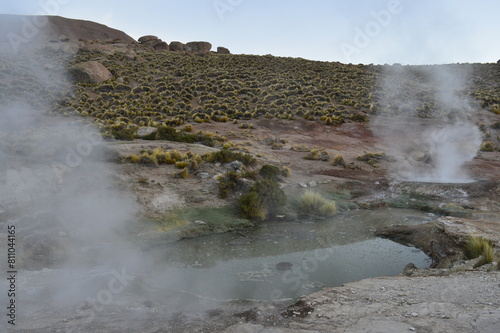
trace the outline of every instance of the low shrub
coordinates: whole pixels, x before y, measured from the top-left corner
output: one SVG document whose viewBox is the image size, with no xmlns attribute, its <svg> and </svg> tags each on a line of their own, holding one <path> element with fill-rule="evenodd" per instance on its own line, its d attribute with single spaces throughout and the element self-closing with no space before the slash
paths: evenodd
<svg viewBox="0 0 500 333">
<path fill-rule="evenodd" d="M 240 180 L 240 174 L 234 171 L 228 171 L 230 172 L 226 172 L 224 176 L 219 180 L 218 189 L 219 187 L 219 198 L 224 199 L 228 197 L 230 193 L 234 192 L 235 191 L 240 188 L 241 183 Z"/>
<path fill-rule="evenodd" d="M 356 159 L 359 161 L 363 161 L 372 166 L 376 168 L 377 167 L 376 161 L 382 160 L 386 158 L 386 154 L 384 153 L 365 153 L 365 154 L 357 156 Z"/>
<path fill-rule="evenodd" d="M 256 165 L 257 161 L 254 157 L 250 155 L 245 153 L 237 152 L 227 149 L 221 149 L 221 150 L 203 155 L 204 161 L 215 163 L 219 162 L 220 163 L 229 163 L 237 160 L 241 162 L 246 166 L 252 167 Z"/>
<path fill-rule="evenodd" d="M 266 164 L 267 165 L 263 165 L 259 171 L 259 174 L 262 178 L 267 179 L 274 181 L 280 181 L 281 171 L 277 166 Z"/>
<path fill-rule="evenodd" d="M 263 179 L 255 183 L 250 189 L 249 193 L 242 196 L 239 201 L 239 207 L 242 218 L 257 219 L 263 220 L 267 218 L 268 214 L 272 216 L 276 213 L 276 211 L 286 203 L 286 195 L 276 182 L 267 179 Z"/>
<path fill-rule="evenodd" d="M 267 217 L 267 213 L 263 207 L 260 201 L 259 195 L 255 192 L 251 191 L 251 192 L 241 196 L 239 201 L 239 205 L 240 213 L 243 218 L 252 219 L 265 220 Z"/>
<path fill-rule="evenodd" d="M 211 147 L 215 146 L 218 142 L 222 142 L 226 140 L 226 139 L 220 136 L 217 136 L 211 133 L 204 133 L 200 131 L 196 133 L 192 133 L 182 132 L 170 126 L 163 125 L 158 127 L 157 138 L 159 140 L 166 140 L 179 142 L 192 143 L 200 143 Z"/>
</svg>

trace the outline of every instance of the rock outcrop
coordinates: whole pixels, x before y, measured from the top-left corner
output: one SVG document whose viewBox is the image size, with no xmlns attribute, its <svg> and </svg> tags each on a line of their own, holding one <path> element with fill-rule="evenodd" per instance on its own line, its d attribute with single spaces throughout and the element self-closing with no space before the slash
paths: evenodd
<svg viewBox="0 0 500 333">
<path fill-rule="evenodd" d="M 229 49 L 228 49 L 224 47 L 219 46 L 218 48 L 217 46 L 217 53 L 220 54 L 230 54 L 230 53 Z"/>
<path fill-rule="evenodd" d="M 196 53 L 207 53 L 211 51 L 212 46 L 209 42 L 199 41 L 196 41 L 192 42 L 188 42 L 185 46 L 186 51 Z"/>
<path fill-rule="evenodd" d="M 151 47 L 155 50 L 169 50 L 169 45 L 156 36 L 152 35 L 145 35 L 147 36 L 143 36 L 138 39 L 139 44 L 144 46 Z"/>
<path fill-rule="evenodd" d="M 182 43 L 178 41 L 172 41 L 169 46 L 170 50 L 173 51 L 184 51 L 185 49 L 185 44 Z"/>
<path fill-rule="evenodd" d="M 166 42 L 159 40 L 161 41 L 159 41 L 153 45 L 153 49 L 156 50 L 169 50 L 169 46 Z"/>
<path fill-rule="evenodd" d="M 141 44 L 146 44 L 155 42 L 159 40 L 160 39 L 156 36 L 152 35 L 147 35 L 139 38 L 138 41 Z"/>
<path fill-rule="evenodd" d="M 23 40 L 23 30 L 27 26 L 32 25 L 39 28 L 33 38 L 29 39 L 31 43 L 50 41 L 72 41 L 85 40 L 118 41 L 129 44 L 136 43 L 134 39 L 125 33 L 119 30 L 111 28 L 105 25 L 90 21 L 71 19 L 58 16 L 40 16 L 0 14 L 0 29 L 18 36 Z M 9 34 L 0 34 L 0 42 L 9 42 Z"/>
<path fill-rule="evenodd" d="M 110 79 L 113 77 L 111 73 L 105 66 L 100 63 L 96 61 L 89 61 L 76 64 L 71 70 L 71 74 L 74 80 L 79 82 L 90 83 L 96 84 Z"/>
</svg>

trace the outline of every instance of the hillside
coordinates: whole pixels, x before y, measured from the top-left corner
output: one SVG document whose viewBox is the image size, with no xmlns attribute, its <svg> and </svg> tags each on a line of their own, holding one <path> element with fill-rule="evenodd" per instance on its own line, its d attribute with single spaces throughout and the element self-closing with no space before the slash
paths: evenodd
<svg viewBox="0 0 500 333">
<path fill-rule="evenodd" d="M 67 38 L 72 41 L 77 41 L 81 39 L 86 40 L 113 41 L 120 41 L 124 43 L 134 43 L 135 40 L 122 31 L 105 26 L 105 25 L 90 21 L 71 19 L 58 16 L 26 16 L 18 15 L 0 14 L 0 32 L 8 31 L 11 35 L 4 33 L 0 33 L 0 43 L 9 43 L 14 35 L 19 36 L 15 38 L 28 39 L 33 44 L 50 41 L 56 41 L 62 38 Z"/>
</svg>

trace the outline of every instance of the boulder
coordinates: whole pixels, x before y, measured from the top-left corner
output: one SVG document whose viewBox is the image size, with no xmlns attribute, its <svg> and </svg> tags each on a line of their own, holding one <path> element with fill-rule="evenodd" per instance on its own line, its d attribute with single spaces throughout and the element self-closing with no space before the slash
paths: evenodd
<svg viewBox="0 0 500 333">
<path fill-rule="evenodd" d="M 224 47 L 219 47 L 221 46 L 217 47 L 217 53 L 220 54 L 230 54 L 230 53 L 229 49 L 228 49 Z"/>
<path fill-rule="evenodd" d="M 140 44 L 144 44 L 146 43 L 155 41 L 159 39 L 157 36 L 150 35 L 146 35 L 139 38 L 138 41 Z"/>
<path fill-rule="evenodd" d="M 181 51 L 185 50 L 185 44 L 182 43 L 178 41 L 174 41 L 170 43 L 169 48 L 172 51 Z"/>
<path fill-rule="evenodd" d="M 186 51 L 196 53 L 207 53 L 211 50 L 212 46 L 209 42 L 199 41 L 193 41 L 195 42 L 190 42 L 185 45 L 185 47 Z"/>
<path fill-rule="evenodd" d="M 158 42 L 153 45 L 153 49 L 156 50 L 169 50 L 169 46 L 166 42 L 158 40 Z"/>
<path fill-rule="evenodd" d="M 111 73 L 105 66 L 100 63 L 96 61 L 88 61 L 86 62 L 78 63 L 72 67 L 70 71 L 73 79 L 79 82 L 96 84 L 110 79 L 113 77 Z"/>
<path fill-rule="evenodd" d="M 231 170 L 238 171 L 243 169 L 244 165 L 241 161 L 236 160 L 227 164 L 227 168 Z"/>
<path fill-rule="evenodd" d="M 156 127 L 142 127 L 137 130 L 137 136 L 140 138 L 142 138 L 150 135 L 158 131 Z"/>
<path fill-rule="evenodd" d="M 125 58 L 129 60 L 136 60 L 137 58 L 137 53 L 134 51 L 130 49 L 128 49 L 124 54 Z"/>
</svg>

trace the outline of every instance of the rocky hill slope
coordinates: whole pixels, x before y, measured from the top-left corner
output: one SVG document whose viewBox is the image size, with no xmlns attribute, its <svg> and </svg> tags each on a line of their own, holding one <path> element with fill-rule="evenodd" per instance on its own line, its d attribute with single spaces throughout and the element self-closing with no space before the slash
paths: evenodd
<svg viewBox="0 0 500 333">
<path fill-rule="evenodd" d="M 105 25 L 90 21 L 65 18 L 58 16 L 29 16 L 0 14 L 0 31 L 7 31 L 9 32 L 0 34 L 0 43 L 7 43 L 14 39 L 25 39 L 40 42 L 40 39 L 47 41 L 56 41 L 62 39 L 67 39 L 73 41 L 77 41 L 81 39 L 86 40 L 113 41 L 120 41 L 124 43 L 135 43 L 134 39 L 122 31 L 108 27 Z"/>
</svg>

